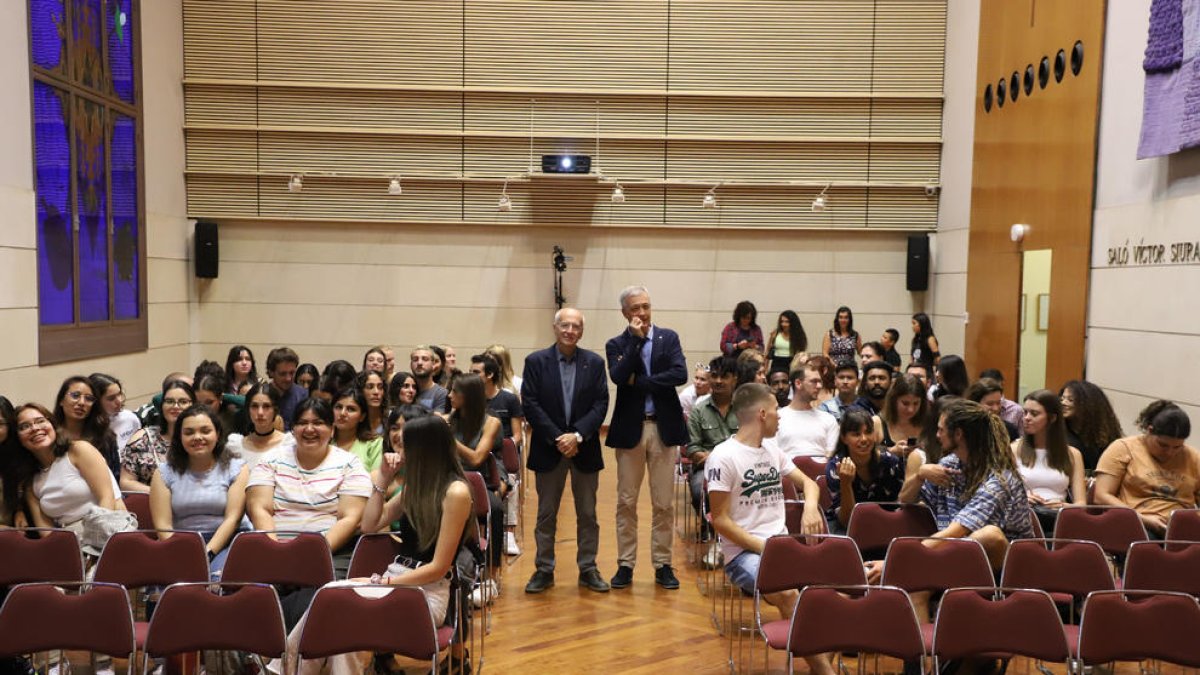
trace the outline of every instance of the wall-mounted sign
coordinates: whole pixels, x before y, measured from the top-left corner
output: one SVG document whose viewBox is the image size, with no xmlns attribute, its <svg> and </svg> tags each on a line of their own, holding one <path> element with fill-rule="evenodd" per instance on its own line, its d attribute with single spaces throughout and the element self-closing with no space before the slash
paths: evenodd
<svg viewBox="0 0 1200 675">
<path fill-rule="evenodd" d="M 1147 243 L 1141 238 L 1135 244 L 1127 239 L 1123 244 L 1107 248 L 1107 266 L 1131 266 L 1200 263 L 1200 242 L 1186 241 L 1166 244 L 1158 243 Z"/>
</svg>

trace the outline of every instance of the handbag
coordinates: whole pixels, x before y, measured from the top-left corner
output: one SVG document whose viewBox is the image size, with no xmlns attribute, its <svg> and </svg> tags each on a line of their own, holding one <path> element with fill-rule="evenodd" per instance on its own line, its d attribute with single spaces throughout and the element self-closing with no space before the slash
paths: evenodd
<svg viewBox="0 0 1200 675">
<path fill-rule="evenodd" d="M 136 515 L 128 511 L 108 509 L 94 504 L 82 519 L 82 530 L 80 536 L 81 548 L 87 553 L 94 555 L 99 555 L 110 537 L 115 533 L 136 530 L 138 526 Z"/>
</svg>

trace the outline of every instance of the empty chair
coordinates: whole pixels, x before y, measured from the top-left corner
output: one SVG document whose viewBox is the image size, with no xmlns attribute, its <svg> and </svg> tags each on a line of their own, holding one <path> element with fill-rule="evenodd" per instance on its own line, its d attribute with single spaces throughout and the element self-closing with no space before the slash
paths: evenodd
<svg viewBox="0 0 1200 675">
<path fill-rule="evenodd" d="M 1200 541 L 1200 509 L 1178 509 L 1171 512 L 1168 522 L 1165 539 L 1169 540 Z"/>
<path fill-rule="evenodd" d="M 268 532 L 242 532 L 237 535 L 230 546 L 230 551 L 221 579 L 228 582 L 252 582 L 304 587 L 314 587 L 323 585 L 334 579 L 333 561 L 327 542 L 322 535 L 315 533 L 274 533 L 294 538 L 275 540 L 271 539 Z"/>
<path fill-rule="evenodd" d="M 133 617 L 126 590 L 119 585 L 106 583 L 85 583 L 42 582 L 15 585 L 0 608 L 0 656 L 13 656 L 51 650 L 84 650 L 124 659 L 132 659 L 135 648 Z"/>
<path fill-rule="evenodd" d="M 1082 665 L 1089 666 L 1119 661 L 1159 660 L 1186 667 L 1200 667 L 1200 621 L 1200 605 L 1195 597 L 1182 593 L 1151 591 L 1108 591 L 1090 593 L 1083 606 L 1076 655 Z"/>
<path fill-rule="evenodd" d="M 949 590 L 943 595 L 936 618 L 931 651 L 937 673 L 939 661 L 976 657 L 1001 657 L 1022 656 L 1043 661 L 1067 663 L 1071 653 L 1057 608 L 1047 592 L 1031 589 L 984 588 L 958 588 Z"/>
<path fill-rule="evenodd" d="M 931 648 L 934 629 L 929 612 L 929 594 L 957 587 L 994 587 L 994 576 L 985 551 L 978 541 L 970 539 L 933 539 L 917 537 L 896 537 L 888 548 L 884 563 L 881 584 L 902 589 L 911 595 L 921 624 L 923 639 L 927 649 Z M 926 541 L 938 543 L 933 547 L 927 546 Z"/>
<path fill-rule="evenodd" d="M 145 640 L 144 658 L 162 657 L 204 650 L 236 650 L 250 653 L 256 657 L 282 658 L 285 651 L 286 632 L 278 595 L 273 586 L 256 583 L 222 583 L 218 585 L 203 583 L 177 583 L 168 587 L 161 595 L 149 625 Z M 266 669 L 260 664 L 260 673 Z"/>
<path fill-rule="evenodd" d="M 0 529 L 0 588 L 23 583 L 46 581 L 57 581 L 70 582 L 83 580 L 84 568 L 78 536 L 70 530 L 32 528 L 28 529 Z M 38 535 L 30 539 L 29 534 Z"/>
<path fill-rule="evenodd" d="M 1074 624 L 1074 603 L 1094 591 L 1115 589 L 1115 581 L 1108 560 L 1098 544 L 1090 541 L 1051 539 L 1024 539 L 1012 542 L 1005 558 L 1000 586 L 1007 588 L 1030 588 L 1048 591 L 1056 603 L 1067 604 L 1071 607 L 1071 622 L 1065 626 L 1070 643 L 1078 629 Z"/>
<path fill-rule="evenodd" d="M 395 653 L 411 658 L 433 662 L 433 671 L 437 670 L 438 656 L 450 646 L 454 632 L 452 627 L 435 627 L 423 589 L 418 587 L 363 585 L 326 587 L 318 591 L 310 607 L 299 642 L 298 656 L 305 659 L 323 658 L 359 651 Z M 345 617 L 354 617 L 354 621 L 347 621 Z"/>
<path fill-rule="evenodd" d="M 1147 540 L 1147 533 L 1136 511 L 1129 507 L 1106 506 L 1066 506 L 1060 511 L 1054 533 L 1054 537 L 1060 539 L 1078 539 L 1094 541 L 1109 555 L 1116 557 L 1123 557 L 1133 542 Z"/>
<path fill-rule="evenodd" d="M 855 505 L 847 526 L 847 535 L 857 543 L 862 555 L 866 559 L 877 559 L 882 558 L 894 537 L 927 537 L 937 532 L 936 521 L 931 510 L 926 505 L 876 502 L 863 502 Z"/>
<path fill-rule="evenodd" d="M 1200 542 L 1168 541 L 1163 542 L 1153 541 L 1136 542 L 1130 546 L 1125 563 L 1123 588 L 1130 590 L 1165 591 L 1181 592 L 1200 597 Z"/>
<path fill-rule="evenodd" d="M 811 655 L 830 652 L 861 652 L 860 659 L 866 654 L 881 654 L 907 661 L 921 662 L 927 654 L 914 610 L 906 593 L 893 586 L 864 586 L 849 587 L 811 586 L 802 590 L 791 620 L 785 648 L 791 657 Z M 792 661 L 790 657 L 788 673 L 792 672 Z"/>
</svg>

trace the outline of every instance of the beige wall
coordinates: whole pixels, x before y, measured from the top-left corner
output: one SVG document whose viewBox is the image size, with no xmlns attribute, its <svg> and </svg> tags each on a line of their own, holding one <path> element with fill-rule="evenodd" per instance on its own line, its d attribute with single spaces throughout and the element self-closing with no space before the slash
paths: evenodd
<svg viewBox="0 0 1200 675">
<path fill-rule="evenodd" d="M 28 54 L 27 17 L 24 2 L 0 2 L 0 89 L 8 94 L 0 98 L 0 149 L 0 213 L 5 213 L 0 228 L 0 393 L 19 403 L 30 399 L 50 403 L 62 379 L 72 374 L 106 371 L 122 379 L 132 400 L 156 390 L 163 373 L 189 366 L 190 357 L 189 289 L 183 173 L 182 28 L 180 0 L 157 0 L 142 3 L 145 169 L 149 344 L 149 352 L 40 368 L 37 364 L 37 295 Z"/>
<path fill-rule="evenodd" d="M 1155 398 L 1169 398 L 1182 404 L 1196 422 L 1200 422 L 1200 396 L 1195 385 L 1195 355 L 1200 349 L 1200 264 L 1133 265 L 1123 266 L 1110 265 L 1107 256 L 1110 246 L 1165 243 L 1170 257 L 1170 243 L 1200 240 L 1195 225 L 1200 208 L 1200 150 L 1195 149 L 1167 157 L 1137 161 L 1136 150 L 1142 116 L 1143 90 L 1142 59 L 1146 43 L 1150 0 L 1127 0 L 1109 3 L 1102 103 L 1088 329 L 1087 377 L 1105 389 L 1128 433 L 1139 410 Z"/>
</svg>

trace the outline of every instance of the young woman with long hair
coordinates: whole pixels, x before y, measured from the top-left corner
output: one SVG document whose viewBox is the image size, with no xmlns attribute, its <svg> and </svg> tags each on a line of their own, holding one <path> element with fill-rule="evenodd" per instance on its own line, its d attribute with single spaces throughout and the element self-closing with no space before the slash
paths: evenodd
<svg viewBox="0 0 1200 675">
<path fill-rule="evenodd" d="M 936 379 L 937 383 L 931 390 L 930 397 L 935 399 L 948 395 L 963 397 L 970 384 L 968 372 L 964 360 L 958 355 L 947 355 L 940 358 L 936 370 Z"/>
<path fill-rule="evenodd" d="M 247 391 L 245 409 L 251 426 L 246 434 L 232 433 L 228 435 L 225 445 L 230 454 L 243 460 L 248 468 L 252 468 L 264 457 L 277 448 L 294 446 L 295 441 L 293 436 L 280 430 L 276 424 L 279 413 L 279 393 L 269 382 L 258 382 Z"/>
<path fill-rule="evenodd" d="M 24 512 L 23 493 L 26 483 L 40 468 L 33 457 L 27 453 L 20 451 L 17 438 L 17 426 L 15 410 L 8 398 L 0 396 L 0 527 L 24 527 L 28 525 Z"/>
<path fill-rule="evenodd" d="M 309 396 L 313 394 L 317 388 L 320 377 L 320 372 L 313 363 L 304 363 L 297 368 L 294 378 L 294 384 L 301 387 L 309 392 Z"/>
<path fill-rule="evenodd" d="M 766 341 L 767 356 L 770 362 L 770 371 L 790 372 L 789 367 L 792 359 L 795 355 L 805 352 L 808 348 L 807 337 L 801 322 L 795 311 L 789 309 L 780 313 L 777 320 L 777 324 Z"/>
<path fill-rule="evenodd" d="M 851 409 L 844 414 L 840 424 L 838 440 L 834 453 L 827 462 L 826 471 L 827 486 L 832 496 L 832 504 L 826 515 L 831 532 L 844 533 L 855 505 L 860 502 L 888 502 L 896 500 L 905 477 L 904 461 L 900 457 L 889 452 L 881 452 L 877 443 L 872 416 L 864 410 Z"/>
<path fill-rule="evenodd" d="M 911 346 L 911 359 L 913 363 L 920 363 L 930 369 L 940 362 L 940 354 L 938 342 L 933 330 L 929 316 L 923 312 L 913 314 L 911 324 L 913 335 Z"/>
<path fill-rule="evenodd" d="M 120 487 L 123 491 L 148 492 L 153 474 L 160 463 L 166 460 L 175 424 L 180 414 L 197 402 L 192 385 L 182 380 L 172 380 L 165 383 L 162 390 L 160 422 L 156 425 L 146 426 L 132 436 L 121 459 Z"/>
<path fill-rule="evenodd" d="M 228 451 L 224 443 L 220 419 L 206 406 L 197 404 L 181 413 L 176 423 L 166 461 L 160 464 L 151 481 L 150 500 L 151 517 L 161 539 L 170 538 L 172 530 L 196 531 L 205 538 L 211 573 L 215 575 L 222 571 L 232 538 L 239 528 L 247 529 L 250 523 L 244 518 L 245 492 L 249 471 L 245 462 Z"/>
<path fill-rule="evenodd" d="M 894 379 L 885 399 L 884 406 L 878 419 L 880 423 L 877 432 L 877 439 L 885 449 L 902 457 L 906 457 L 920 445 L 919 439 L 927 426 L 930 404 L 925 394 L 925 388 L 916 376 L 904 374 Z"/>
<path fill-rule="evenodd" d="M 486 347 L 484 352 L 497 360 L 501 368 L 501 388 L 508 390 L 520 397 L 521 393 L 522 378 L 514 374 L 511 354 L 505 345 L 497 343 Z"/>
<path fill-rule="evenodd" d="M 112 376 L 101 373 L 93 373 L 89 377 L 103 411 L 109 416 L 109 426 L 115 436 L 117 443 L 118 454 L 122 451 L 129 440 L 141 427 L 141 423 L 136 414 L 124 408 L 126 399 L 121 382 Z"/>
<path fill-rule="evenodd" d="M 333 402 L 334 424 L 333 445 L 357 456 L 362 462 L 365 469 L 369 472 L 378 467 L 382 452 L 382 438 L 373 431 L 368 420 L 367 402 L 363 392 L 356 388 L 346 388 L 335 397 Z"/>
<path fill-rule="evenodd" d="M 366 410 L 369 427 L 375 435 L 382 435 L 388 408 L 387 401 L 387 382 L 382 372 L 368 370 L 359 374 L 356 383 L 358 389 L 362 391 L 366 404 Z"/>
<path fill-rule="evenodd" d="M 110 428 L 109 416 L 98 402 L 99 397 L 94 386 L 89 378 L 82 376 L 72 376 L 64 380 L 55 399 L 54 420 L 69 440 L 85 440 L 100 452 L 114 477 L 119 476 L 120 454 L 116 437 Z"/>
<path fill-rule="evenodd" d="M 244 395 L 259 379 L 255 359 L 252 351 L 244 345 L 236 345 L 229 350 L 225 366 L 225 375 L 228 388 L 227 393 Z"/>
<path fill-rule="evenodd" d="M 1066 426 L 1067 442 L 1081 452 L 1085 468 L 1089 473 L 1095 469 L 1100 456 L 1112 443 L 1124 436 L 1121 425 L 1109 401 L 1101 388 L 1086 380 L 1072 380 L 1067 382 L 1059 392 Z"/>
<path fill-rule="evenodd" d="M 387 369 L 387 358 L 383 348 L 378 346 L 368 349 L 364 354 L 362 368 L 359 374 L 372 371 L 386 375 Z"/>
<path fill-rule="evenodd" d="M 475 374 L 467 373 L 455 379 L 449 395 L 451 411 L 447 419 L 454 436 L 459 457 L 464 469 L 481 473 L 488 484 L 489 500 L 492 512 L 490 540 L 498 543 L 504 540 L 504 508 L 503 499 L 508 487 L 496 459 L 502 444 L 502 429 L 499 419 L 487 413 L 485 388 L 481 377 Z M 502 547 L 498 545 L 490 548 L 491 556 L 490 564 L 495 567 L 501 564 Z M 492 585 L 487 597 L 495 597 L 500 591 L 492 578 L 487 582 Z M 481 593 L 477 593 L 475 599 L 478 604 Z"/>
<path fill-rule="evenodd" d="M 393 408 L 402 405 L 414 405 L 418 390 L 416 380 L 412 374 L 404 371 L 399 371 L 394 374 L 388 386 L 388 394 L 387 398 L 389 406 Z"/>
<path fill-rule="evenodd" d="M 1048 390 L 1042 389 L 1029 393 L 1023 401 L 1024 415 L 1024 435 L 1011 444 L 1017 460 L 1017 465 L 1028 492 L 1029 503 L 1038 517 L 1044 532 L 1053 532 L 1059 510 L 1066 504 L 1086 505 L 1087 491 L 1082 456 L 1078 450 L 1068 444 L 1065 431 L 1066 427 L 1059 396 Z"/>
<path fill-rule="evenodd" d="M 832 329 L 826 333 L 823 339 L 822 353 L 831 359 L 835 365 L 845 362 L 855 362 L 856 356 L 861 350 L 862 340 L 860 334 L 853 328 L 853 312 L 848 306 L 841 306 L 836 310 Z"/>
</svg>

